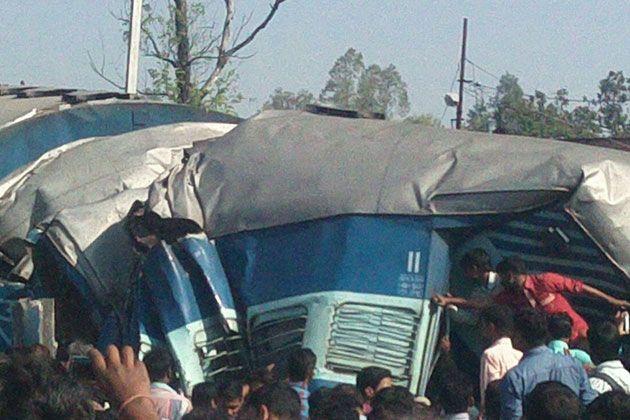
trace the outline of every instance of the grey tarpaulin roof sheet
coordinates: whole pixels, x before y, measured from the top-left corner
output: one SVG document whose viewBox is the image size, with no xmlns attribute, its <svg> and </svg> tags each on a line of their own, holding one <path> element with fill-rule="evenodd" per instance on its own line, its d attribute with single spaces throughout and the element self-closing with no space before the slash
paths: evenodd
<svg viewBox="0 0 630 420">
<path fill-rule="evenodd" d="M 487 214 L 528 210 L 562 197 L 567 200 L 567 209 L 611 259 L 627 276 L 630 272 L 630 153 L 620 151 L 550 140 L 423 127 L 412 123 L 331 117 L 296 111 L 269 111 L 242 123 L 219 140 L 195 145 L 196 154 L 185 164 L 176 165 L 165 179 L 152 185 L 149 204 L 161 214 L 190 218 L 199 222 L 212 237 L 238 232 L 346 214 L 448 215 Z"/>
<path fill-rule="evenodd" d="M 97 302 L 106 307 L 124 296 L 133 279 L 131 278 L 138 256 L 133 250 L 132 244 L 124 227 L 124 218 L 135 200 L 145 201 L 149 190 L 145 188 L 125 190 L 100 201 L 60 210 L 50 222 L 46 235 L 64 258 L 86 279 Z"/>
<path fill-rule="evenodd" d="M 161 174 L 182 159 L 184 147 L 189 147 L 196 141 L 219 136 L 231 129 L 234 125 L 218 123 L 181 123 L 135 131 L 115 136 L 90 138 L 76 141 L 50 151 L 34 162 L 17 170 L 0 181 L 0 251 L 12 258 L 21 254 L 18 238 L 25 238 L 30 229 L 43 222 L 49 221 L 55 214 L 63 209 L 100 201 L 126 190 L 146 188 Z M 107 224 L 108 220 L 95 213 L 92 227 L 96 230 L 101 228 L 98 224 Z M 83 230 L 83 234 L 90 238 L 91 232 Z"/>
</svg>

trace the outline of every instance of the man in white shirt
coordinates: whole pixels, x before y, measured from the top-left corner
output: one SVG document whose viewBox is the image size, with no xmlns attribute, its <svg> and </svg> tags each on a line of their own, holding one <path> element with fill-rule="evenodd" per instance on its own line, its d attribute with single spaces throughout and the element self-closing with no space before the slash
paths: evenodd
<svg viewBox="0 0 630 420">
<path fill-rule="evenodd" d="M 181 420 L 185 414 L 189 413 L 192 409 L 192 403 L 183 395 L 174 390 L 169 384 L 174 379 L 174 362 L 168 350 L 162 347 L 154 347 L 151 351 L 146 354 L 143 361 L 146 366 L 151 381 L 150 390 L 150 396 L 160 419 L 165 420 Z"/>
<path fill-rule="evenodd" d="M 621 390 L 630 396 L 630 372 L 624 368 L 619 356 L 620 342 L 620 336 L 617 328 L 612 322 L 603 322 L 590 328 L 588 333 L 588 337 L 591 350 L 592 359 L 597 365 L 593 372 L 591 372 L 589 380 L 590 384 L 594 391 L 600 394 L 615 390 Z"/>
<path fill-rule="evenodd" d="M 518 364 L 524 354 L 522 352 L 513 348 L 510 336 L 512 332 L 513 324 L 513 314 L 508 306 L 491 305 L 480 312 L 481 329 L 484 339 L 493 344 L 482 353 L 480 364 L 480 386 L 481 408 L 483 412 L 485 401 L 485 392 L 489 383 L 493 381 L 502 379 L 509 370 Z"/>
</svg>

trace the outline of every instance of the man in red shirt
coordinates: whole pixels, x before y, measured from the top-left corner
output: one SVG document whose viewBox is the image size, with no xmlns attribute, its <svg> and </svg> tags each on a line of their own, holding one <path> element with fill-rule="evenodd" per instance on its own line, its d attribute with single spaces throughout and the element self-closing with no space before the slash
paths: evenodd
<svg viewBox="0 0 630 420">
<path fill-rule="evenodd" d="M 500 278 L 504 290 L 491 298 L 494 303 L 508 305 L 516 309 L 527 307 L 534 307 L 548 314 L 565 313 L 573 320 L 573 326 L 571 340 L 573 341 L 579 338 L 585 338 L 588 330 L 588 324 L 572 307 L 562 293 L 567 292 L 574 294 L 584 294 L 604 300 L 613 306 L 622 308 L 630 306 L 628 301 L 615 298 L 593 287 L 586 285 L 581 281 L 553 273 L 528 274 L 524 261 L 517 257 L 508 257 L 496 266 L 496 270 Z M 455 297 L 436 295 L 433 300 L 440 306 L 445 306 L 451 304 L 465 307 L 482 308 L 492 302 L 482 301 L 471 301 Z"/>
</svg>

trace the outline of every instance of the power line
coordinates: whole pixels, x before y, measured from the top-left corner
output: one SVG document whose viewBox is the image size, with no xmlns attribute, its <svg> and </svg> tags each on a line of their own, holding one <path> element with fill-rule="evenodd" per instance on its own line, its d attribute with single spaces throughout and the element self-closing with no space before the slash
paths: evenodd
<svg viewBox="0 0 630 420">
<path fill-rule="evenodd" d="M 591 101 L 587 99 L 567 98 L 559 97 L 555 95 L 553 96 L 545 93 L 541 91 L 538 91 L 543 93 L 547 99 L 554 100 L 560 100 L 569 102 L 582 103 L 590 103 Z M 484 68 L 480 66 L 471 60 L 467 58 L 466 61 L 476 68 L 499 81 L 500 77 Z M 492 90 L 496 92 L 497 88 L 489 85 L 487 85 L 477 82 L 473 72 L 473 80 L 471 84 L 476 87 L 480 87 Z M 535 95 L 525 94 L 522 97 L 529 98 Z"/>
<path fill-rule="evenodd" d="M 500 80 L 500 77 L 496 75 L 482 67 L 478 65 L 469 59 L 466 59 L 467 62 L 481 71 L 496 79 L 496 80 Z"/>
</svg>

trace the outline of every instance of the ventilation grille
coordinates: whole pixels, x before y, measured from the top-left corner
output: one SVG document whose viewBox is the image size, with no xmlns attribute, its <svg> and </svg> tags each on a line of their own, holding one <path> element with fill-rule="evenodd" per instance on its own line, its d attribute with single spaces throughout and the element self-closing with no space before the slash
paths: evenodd
<svg viewBox="0 0 630 420">
<path fill-rule="evenodd" d="M 221 337 L 208 341 L 195 339 L 195 345 L 200 361 L 204 376 L 208 380 L 224 380 L 239 372 L 243 369 L 244 359 L 244 349 L 242 337 L 239 335 L 230 335 L 232 336 Z"/>
<path fill-rule="evenodd" d="M 369 366 L 378 366 L 390 369 L 397 383 L 408 385 L 419 317 L 411 310 L 401 308 L 348 303 L 337 307 L 334 314 L 326 360 L 327 368 L 339 373 L 357 373 L 363 368 Z"/>
<path fill-rule="evenodd" d="M 259 367 L 266 366 L 273 363 L 279 363 L 287 358 L 289 352 L 294 349 L 302 346 L 303 339 L 308 313 L 306 308 L 302 306 L 294 306 L 266 312 L 255 316 L 250 320 L 250 346 L 252 355 L 252 359 L 254 366 Z"/>
</svg>

